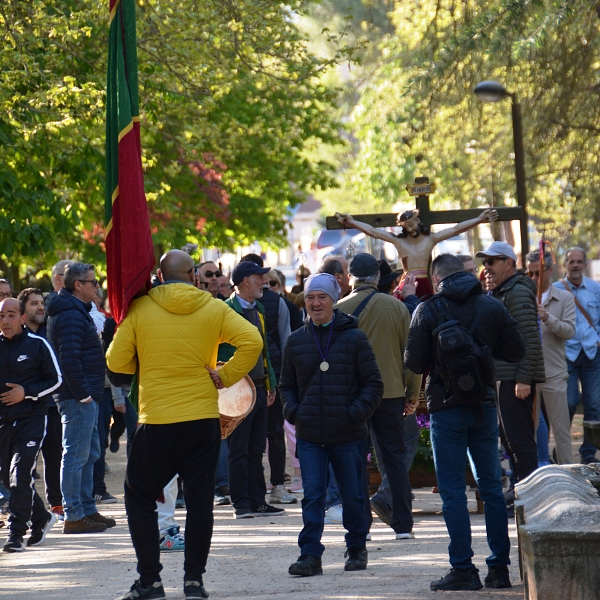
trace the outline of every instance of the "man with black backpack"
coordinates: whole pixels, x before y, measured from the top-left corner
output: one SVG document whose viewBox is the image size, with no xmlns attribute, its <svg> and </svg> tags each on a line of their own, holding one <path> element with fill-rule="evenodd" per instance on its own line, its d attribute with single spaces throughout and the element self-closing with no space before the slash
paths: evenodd
<svg viewBox="0 0 600 600">
<path fill-rule="evenodd" d="M 422 373 L 431 368 L 425 390 L 431 421 L 431 438 L 439 490 L 443 503 L 443 513 L 450 538 L 449 557 L 452 568 L 445 577 L 431 583 L 431 590 L 475 590 L 483 587 L 476 569 L 472 562 L 471 533 L 466 494 L 466 464 L 468 456 L 485 508 L 486 531 L 491 554 L 486 560 L 489 571 L 484 584 L 489 588 L 506 588 L 511 586 L 508 571 L 510 548 L 507 514 L 500 477 L 495 380 L 490 352 L 508 362 L 519 362 L 525 354 L 525 344 L 516 323 L 502 303 L 484 294 L 479 280 L 465 271 L 462 261 L 453 255 L 442 254 L 432 262 L 432 281 L 438 293 L 418 306 L 412 318 L 405 355 L 405 365 L 413 372 Z"/>
</svg>

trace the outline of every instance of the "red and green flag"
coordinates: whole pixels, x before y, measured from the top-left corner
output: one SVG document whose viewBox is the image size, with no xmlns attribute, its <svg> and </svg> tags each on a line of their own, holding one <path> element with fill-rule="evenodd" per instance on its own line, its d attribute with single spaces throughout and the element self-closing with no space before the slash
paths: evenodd
<svg viewBox="0 0 600 600">
<path fill-rule="evenodd" d="M 141 156 L 135 7 L 134 0 L 110 0 L 110 20 L 107 88 L 106 149 L 106 192 L 105 209 L 108 292 L 112 314 L 118 324 L 125 316 L 130 301 L 149 281 L 155 262 L 144 186 Z"/>
</svg>

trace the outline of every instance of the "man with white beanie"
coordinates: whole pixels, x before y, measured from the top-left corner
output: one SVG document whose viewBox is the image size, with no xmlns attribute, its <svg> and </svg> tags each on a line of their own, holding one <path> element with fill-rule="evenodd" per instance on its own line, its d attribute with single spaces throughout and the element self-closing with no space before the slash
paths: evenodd
<svg viewBox="0 0 600 600">
<path fill-rule="evenodd" d="M 364 570 L 367 566 L 366 538 L 368 529 L 364 507 L 366 501 L 363 489 L 363 461 L 368 428 L 366 423 L 381 400 L 383 385 L 372 348 L 365 334 L 358 329 L 358 319 L 333 308 L 340 295 L 340 287 L 334 275 L 324 273 L 311 276 L 305 282 L 305 300 L 308 316 L 303 327 L 292 333 L 285 347 L 280 385 L 285 418 L 296 427 L 297 446 L 304 489 L 302 508 L 304 526 L 299 536 L 300 558 L 288 568 L 291 575 L 308 576 L 322 574 L 321 556 L 324 550 L 321 540 L 323 530 L 329 463 L 333 468 L 343 502 L 343 526 L 347 530 L 345 571 Z"/>
</svg>

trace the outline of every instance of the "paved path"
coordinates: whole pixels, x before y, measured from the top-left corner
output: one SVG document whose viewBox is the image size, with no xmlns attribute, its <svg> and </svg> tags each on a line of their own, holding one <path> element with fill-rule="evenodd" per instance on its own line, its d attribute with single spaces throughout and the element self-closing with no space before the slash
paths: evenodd
<svg viewBox="0 0 600 600">
<path fill-rule="evenodd" d="M 211 598 L 255 600 L 296 598 L 304 600 L 381 599 L 408 600 L 440 597 L 429 590 L 430 581 L 442 576 L 449 567 L 447 560 L 447 532 L 443 521 L 439 496 L 428 490 L 417 490 L 415 503 L 415 540 L 395 541 L 392 530 L 375 518 L 369 550 L 369 565 L 367 571 L 347 573 L 343 571 L 345 545 L 342 526 L 326 526 L 324 540 L 327 549 L 323 558 L 324 573 L 322 577 L 294 578 L 287 575 L 287 567 L 298 557 L 297 536 L 301 528 L 300 503 L 288 507 L 286 516 L 235 521 L 229 507 L 215 508 L 216 521 L 211 553 L 204 581 Z M 5 600 L 75 600 L 111 600 L 126 592 L 136 577 L 135 558 L 128 532 L 124 510 L 122 489 L 125 461 L 124 446 L 118 454 L 107 454 L 111 472 L 107 477 L 108 490 L 119 498 L 119 504 L 100 506 L 100 511 L 117 519 L 117 526 L 101 534 L 65 536 L 57 523 L 42 545 L 19 554 L 0 553 L 0 599 Z M 511 538 L 513 543 L 511 577 L 516 585 L 510 590 L 501 590 L 454 593 L 455 598 L 492 598 L 499 600 L 523 598 L 523 584 L 519 583 L 515 528 L 511 525 Z M 182 576 L 183 553 L 162 553 L 164 584 L 169 600 L 183 599 Z M 475 558 L 483 579 L 486 572 L 485 558 L 488 554 L 483 516 L 475 514 L 474 494 L 470 492 Z M 185 511 L 179 510 L 175 515 L 184 526 Z"/>
</svg>

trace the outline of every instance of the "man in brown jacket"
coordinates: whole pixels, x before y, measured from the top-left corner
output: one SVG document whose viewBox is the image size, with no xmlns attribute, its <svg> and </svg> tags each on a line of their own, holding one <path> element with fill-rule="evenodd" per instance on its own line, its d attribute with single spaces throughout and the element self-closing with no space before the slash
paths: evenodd
<svg viewBox="0 0 600 600">
<path fill-rule="evenodd" d="M 477 253 L 476 257 L 482 257 L 486 275 L 493 287 L 492 295 L 502 302 L 516 321 L 526 344 L 526 352 L 524 357 L 519 363 L 511 363 L 501 360 L 495 360 L 496 379 L 499 383 L 498 396 L 501 437 L 505 448 L 511 457 L 515 469 L 517 482 L 522 480 L 536 469 L 538 463 L 533 410 L 537 384 L 545 381 L 544 360 L 537 318 L 536 286 L 530 278 L 516 272 L 516 254 L 512 246 L 505 242 L 496 241 L 486 250 Z"/>
<path fill-rule="evenodd" d="M 573 295 L 551 284 L 554 267 L 552 255 L 548 251 L 544 255 L 544 269 L 541 268 L 539 251 L 532 251 L 526 257 L 528 274 L 542 290 L 542 301 L 538 308 L 542 333 L 542 343 L 547 381 L 536 386 L 537 404 L 543 402 L 548 420 L 553 430 L 556 447 L 558 464 L 569 464 L 573 462 L 572 451 L 571 428 L 567 398 L 567 386 L 568 376 L 565 341 L 571 339 L 575 333 L 576 310 Z"/>
<path fill-rule="evenodd" d="M 409 310 L 392 296 L 378 292 L 377 287 L 379 280 L 379 263 L 371 254 L 361 253 L 354 256 L 349 267 L 350 273 L 354 279 L 354 289 L 351 294 L 337 303 L 336 307 L 359 318 L 359 327 L 366 335 L 373 349 L 384 384 L 383 399 L 371 417 L 370 426 L 378 441 L 381 453 L 378 459 L 382 461 L 389 480 L 393 501 L 393 517 L 391 525 L 396 533 L 396 539 L 409 539 L 414 537 L 409 478 L 403 459 L 405 452 L 404 415 L 406 403 L 417 404 L 422 377 L 407 370 L 403 362 L 403 356 L 407 341 L 410 322 Z M 372 522 L 370 502 L 367 495 L 368 524 Z"/>
</svg>

